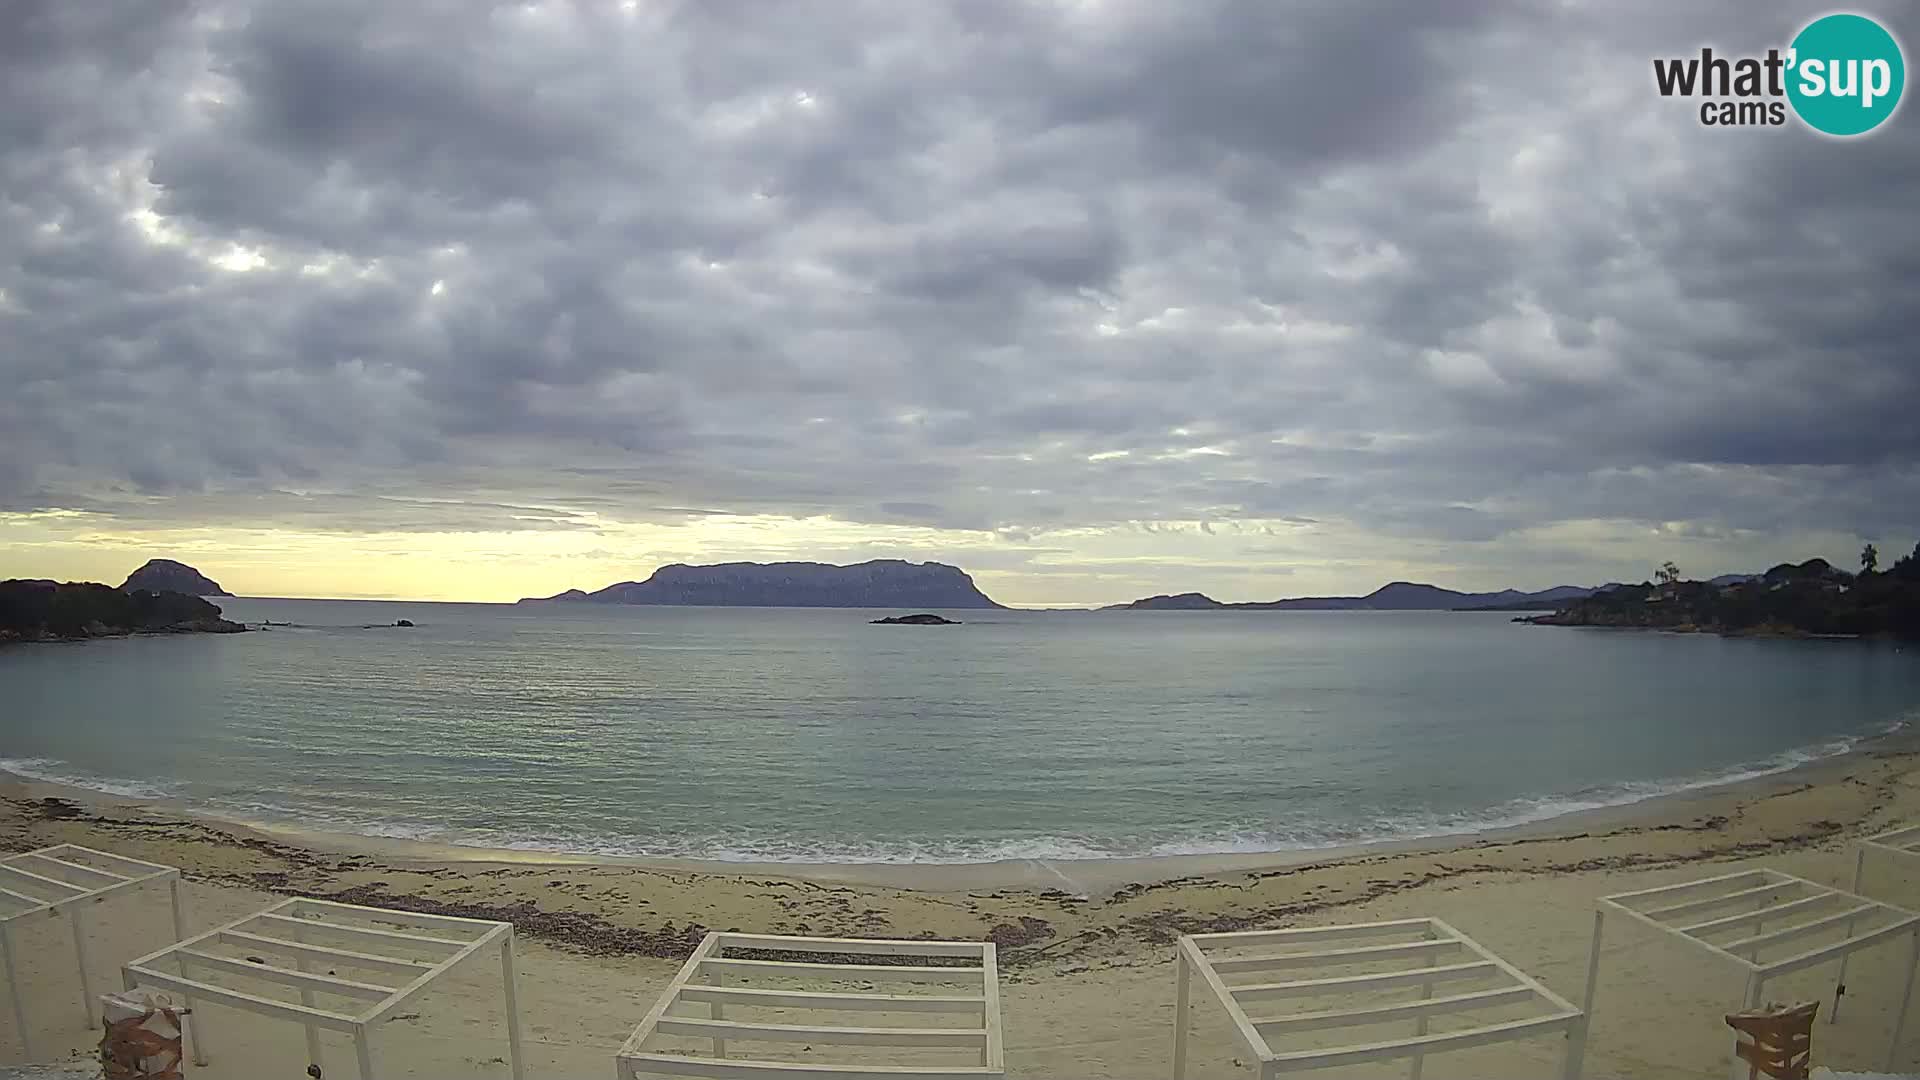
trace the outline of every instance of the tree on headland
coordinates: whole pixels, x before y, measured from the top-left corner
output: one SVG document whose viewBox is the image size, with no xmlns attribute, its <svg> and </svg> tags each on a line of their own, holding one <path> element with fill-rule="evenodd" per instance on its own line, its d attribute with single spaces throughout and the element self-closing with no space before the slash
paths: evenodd
<svg viewBox="0 0 1920 1080">
<path fill-rule="evenodd" d="M 1890 572 L 1894 576 L 1902 578 L 1920 578 L 1920 543 L 1916 543 L 1913 553 L 1896 559 Z"/>
<path fill-rule="evenodd" d="M 1571 600 L 1553 614 L 1529 620 L 1554 625 L 1639 627 L 1702 632 L 1780 636 L 1888 636 L 1920 641 L 1920 547 L 1884 571 L 1878 570 L 1877 553 L 1871 546 L 1863 553 L 1863 565 L 1873 569 L 1855 576 L 1819 558 L 1776 565 L 1757 577 L 1734 577 L 1719 583 L 1685 580 L 1671 561 L 1660 566 L 1654 582 L 1618 586 Z"/>
<path fill-rule="evenodd" d="M 1863 574 L 1873 574 L 1877 569 L 1879 556 L 1876 546 L 1871 543 L 1867 543 L 1861 553 L 1860 558 Z"/>
</svg>

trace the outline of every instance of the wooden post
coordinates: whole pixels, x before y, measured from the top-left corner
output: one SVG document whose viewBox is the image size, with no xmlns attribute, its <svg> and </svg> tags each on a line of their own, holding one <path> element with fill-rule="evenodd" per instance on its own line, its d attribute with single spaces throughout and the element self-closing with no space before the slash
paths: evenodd
<svg viewBox="0 0 1920 1080">
<path fill-rule="evenodd" d="M 318 1025 L 310 1021 L 304 1025 L 307 1051 L 311 1066 L 320 1073 L 324 1072 L 321 1044 Z M 300 989 L 300 997 L 303 1007 L 314 1008 L 316 1004 L 316 996 L 312 989 L 304 987 Z M 289 936 L 294 942 L 303 943 L 308 939 L 303 928 L 291 927 Z M 309 961 L 303 956 L 297 956 L 296 961 L 296 969 L 302 972 L 310 972 Z"/>
<path fill-rule="evenodd" d="M 1590 955 L 1582 1009 L 1590 1024 L 1594 1006 L 1601 953 L 1602 934 L 1605 916 L 1604 908 L 1596 908 L 1590 948 Z"/>
<path fill-rule="evenodd" d="M 187 937 L 183 890 L 182 879 L 177 875 L 169 879 L 169 896 L 175 940 L 180 941 Z"/>
<path fill-rule="evenodd" d="M 32 1061 L 35 1057 L 31 1032 L 28 1023 L 24 1005 L 24 996 L 22 992 L 16 967 L 18 952 L 14 935 L 15 929 L 12 920 L 0 921 L 0 960 L 4 960 L 14 1019 L 26 1060 Z"/>
<path fill-rule="evenodd" d="M 502 941 L 501 955 L 505 1004 L 507 1016 L 510 1067 L 513 1080 L 523 1080 L 525 1067 L 520 1019 L 517 998 L 513 932 L 510 926 Z"/>
<path fill-rule="evenodd" d="M 1840 1004 L 1845 992 L 1845 983 L 1847 970 L 1851 953 L 1842 953 L 1836 980 L 1833 1007 L 1829 1015 L 1829 1024 L 1837 1023 Z M 1860 895 L 1860 888 L 1863 878 L 1864 863 L 1867 851 L 1864 844 L 1857 845 L 1856 856 L 1851 885 L 1849 891 L 1856 895 Z M 1850 919 L 1847 925 L 1847 937 L 1851 938 L 1854 924 Z"/>
<path fill-rule="evenodd" d="M 84 1016 L 89 1029 L 96 1026 L 96 1004 L 94 1000 L 93 985 L 87 948 L 87 928 L 85 916 L 85 902 L 71 905 L 68 912 L 75 945 L 75 951 L 80 974 Z"/>
<path fill-rule="evenodd" d="M 1829 1024 L 1836 1023 L 1841 1000 L 1845 992 L 1845 979 L 1850 953 L 1842 953 L 1840 960 L 1840 965 L 1836 980 L 1832 1010 L 1829 1017 Z M 1850 940 L 1854 934 L 1856 919 L 1849 918 L 1845 924 L 1843 940 Z"/>
<path fill-rule="evenodd" d="M 374 1063 L 371 1042 L 371 1025 L 363 1024 L 356 1029 L 355 1036 L 360 1080 L 375 1080 Z"/>
<path fill-rule="evenodd" d="M 713 1053 L 716 1058 L 723 1059 L 727 1056 L 726 1040 L 716 1035 L 712 1040 Z M 725 1019 L 722 1002 L 716 1000 L 709 1004 L 709 1017 L 715 1020 Z M 707 982 L 711 985 L 725 987 L 725 971 L 716 970 L 708 973 Z"/>
<path fill-rule="evenodd" d="M 188 1007 L 190 1014 L 183 1023 L 183 1036 L 190 1036 L 192 1046 L 193 1060 L 196 1066 L 205 1067 L 209 1057 L 204 1006 L 195 1004 L 188 998 Z M 186 957 L 181 955 L 178 959 L 182 975 L 188 978 L 192 978 L 192 970 Z M 133 981 L 129 975 L 129 983 Z M 130 985 L 127 989 L 135 988 Z"/>
<path fill-rule="evenodd" d="M 1563 1080 L 1579 1080 L 1582 1073 L 1588 1023 L 1587 1018 L 1583 1015 L 1571 1023 L 1567 1032 L 1562 1075 Z"/>
<path fill-rule="evenodd" d="M 1409 1080 L 1421 1080 L 1424 1063 L 1424 1053 L 1416 1052 L 1411 1059 L 1409 1069 Z M 1426 1036 L 1429 1031 L 1429 1018 L 1425 1013 L 1416 1018 L 1416 1036 Z M 1434 986 L 1432 979 L 1421 982 L 1421 1001 L 1432 998 Z"/>
<path fill-rule="evenodd" d="M 1888 1052 L 1886 1070 L 1892 1073 L 1896 1066 L 1900 1043 L 1913 993 L 1916 973 L 1920 968 L 1920 929 L 1912 935 L 1913 942 L 1907 967 L 1902 997 L 1896 1014 Z"/>
<path fill-rule="evenodd" d="M 176 942 L 186 940 L 189 936 L 187 929 L 188 898 L 185 894 L 183 881 L 177 873 L 169 881 L 170 904 L 172 913 Z M 183 1021 L 183 1027 L 190 1023 L 193 1029 L 191 1041 L 193 1063 L 200 1067 L 206 1067 L 208 1063 L 198 1010 L 191 996 L 184 996 L 183 1000 L 190 1017 Z M 131 984 L 127 989 L 132 990 Z"/>
<path fill-rule="evenodd" d="M 1190 986 L 1191 974 L 1188 961 L 1183 951 L 1176 949 L 1176 981 L 1175 1024 L 1172 1080 L 1183 1080 L 1185 1072 L 1188 1034 L 1190 1019 Z"/>
</svg>

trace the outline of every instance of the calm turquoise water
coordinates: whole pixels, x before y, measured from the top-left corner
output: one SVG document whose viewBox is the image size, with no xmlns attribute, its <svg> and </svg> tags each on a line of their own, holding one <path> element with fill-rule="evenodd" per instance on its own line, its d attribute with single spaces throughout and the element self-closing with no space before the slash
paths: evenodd
<svg viewBox="0 0 1920 1080">
<path fill-rule="evenodd" d="M 240 817 L 469 844 L 711 858 L 850 861 L 947 861 L 1294 849 L 1510 824 L 1789 766 L 1920 715 L 1920 652 L 1884 644 L 1745 640 L 1526 627 L 1499 615 L 1435 613 L 968 613 L 952 628 L 869 627 L 870 612 L 783 609 L 547 608 L 253 599 L 221 601 L 231 618 L 298 623 L 263 633 L 108 641 L 0 650 L 0 768 L 127 793 L 177 798 Z M 361 627 L 411 618 L 416 630 Z"/>
</svg>

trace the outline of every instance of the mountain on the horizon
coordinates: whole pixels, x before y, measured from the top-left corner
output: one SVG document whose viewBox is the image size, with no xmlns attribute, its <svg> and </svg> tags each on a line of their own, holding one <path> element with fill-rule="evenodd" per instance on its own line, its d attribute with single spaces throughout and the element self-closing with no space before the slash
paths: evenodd
<svg viewBox="0 0 1920 1080">
<path fill-rule="evenodd" d="M 1487 593 L 1465 593 L 1428 584 L 1398 581 L 1387 584 L 1367 595 L 1355 597 L 1304 597 L 1261 602 L 1222 602 L 1197 592 L 1155 596 L 1109 607 L 1104 610 L 1363 610 L 1386 611 L 1434 610 L 1468 610 L 1486 608 L 1515 608 L 1522 605 L 1553 607 L 1565 602 L 1594 594 L 1596 587 L 1564 585 L 1532 593 L 1511 589 Z"/>
<path fill-rule="evenodd" d="M 152 592 L 174 592 L 189 596 L 229 596 L 233 595 L 192 567 L 171 559 L 154 558 L 135 570 L 120 587 L 123 591 L 144 590 Z"/>
<path fill-rule="evenodd" d="M 699 566 L 676 564 L 661 567 L 643 582 L 620 582 L 589 594 L 576 588 L 550 597 L 522 599 L 520 603 L 577 602 L 643 605 L 869 608 L 897 607 L 982 609 L 1003 607 L 979 590 L 970 577 L 957 567 L 936 562 L 916 563 L 887 558 L 845 566 L 808 562 L 755 563 L 739 562 Z"/>
</svg>

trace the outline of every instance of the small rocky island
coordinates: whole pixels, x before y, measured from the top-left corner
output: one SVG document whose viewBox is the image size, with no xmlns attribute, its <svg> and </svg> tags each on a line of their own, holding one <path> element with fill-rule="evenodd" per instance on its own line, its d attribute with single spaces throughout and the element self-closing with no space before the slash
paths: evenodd
<svg viewBox="0 0 1920 1080">
<path fill-rule="evenodd" d="M 234 595 L 192 567 L 171 559 L 154 558 L 130 574 L 121 587 L 122 591 L 145 590 L 153 592 L 170 592 L 197 597 L 217 596 L 224 597 Z"/>
<path fill-rule="evenodd" d="M 936 614 L 928 613 L 918 613 L 909 615 L 888 617 L 870 621 L 874 625 L 961 625 L 957 620 L 950 620 Z"/>
<path fill-rule="evenodd" d="M 57 583 L 45 580 L 0 580 L 0 643 L 79 640 L 137 634 L 238 633 L 248 628 L 221 617 L 221 609 L 203 599 L 173 591 L 123 590 L 99 583 Z"/>
</svg>

